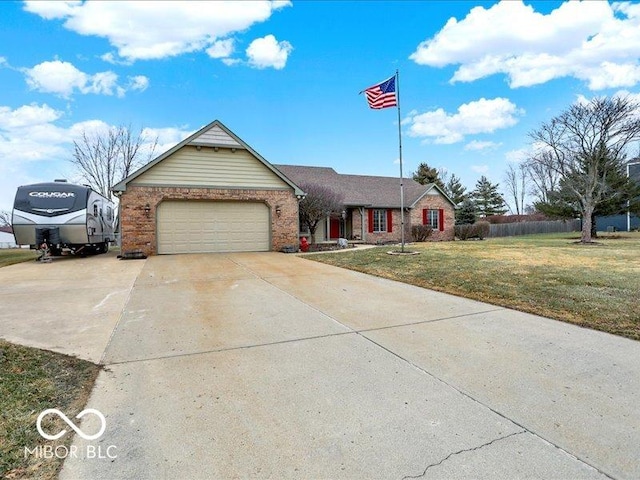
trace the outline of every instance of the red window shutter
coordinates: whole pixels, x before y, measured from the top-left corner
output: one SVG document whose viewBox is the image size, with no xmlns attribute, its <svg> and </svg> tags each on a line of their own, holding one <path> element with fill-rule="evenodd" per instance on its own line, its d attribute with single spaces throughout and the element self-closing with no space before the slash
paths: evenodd
<svg viewBox="0 0 640 480">
<path fill-rule="evenodd" d="M 373 233 L 374 229 L 373 215 L 373 211 L 372 209 L 368 209 L 368 231 L 369 233 Z"/>
<path fill-rule="evenodd" d="M 425 225 L 427 224 L 428 220 L 427 216 L 428 214 L 428 209 L 423 209 L 422 214 L 422 224 Z"/>
<path fill-rule="evenodd" d="M 392 233 L 392 210 L 390 209 L 388 209 L 386 213 L 387 213 L 387 232 Z"/>
<path fill-rule="evenodd" d="M 444 231 L 444 209 L 439 209 L 439 231 Z"/>
</svg>

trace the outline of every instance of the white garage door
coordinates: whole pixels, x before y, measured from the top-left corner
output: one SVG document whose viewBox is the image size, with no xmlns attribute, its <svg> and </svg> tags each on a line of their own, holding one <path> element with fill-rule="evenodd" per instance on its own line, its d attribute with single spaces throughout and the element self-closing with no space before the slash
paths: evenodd
<svg viewBox="0 0 640 480">
<path fill-rule="evenodd" d="M 158 254 L 225 252 L 260 251 L 270 251 L 270 234 L 269 209 L 265 204 L 248 202 L 188 201 L 169 201 L 159 204 L 157 215 Z"/>
</svg>

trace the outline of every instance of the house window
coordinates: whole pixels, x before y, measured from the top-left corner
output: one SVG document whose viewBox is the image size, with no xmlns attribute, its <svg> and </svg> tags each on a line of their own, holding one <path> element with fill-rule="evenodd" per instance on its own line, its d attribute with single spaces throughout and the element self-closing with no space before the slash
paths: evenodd
<svg viewBox="0 0 640 480">
<path fill-rule="evenodd" d="M 373 211 L 373 232 L 387 232 L 387 210 L 377 209 Z"/>
<path fill-rule="evenodd" d="M 434 230 L 438 230 L 439 228 L 439 210 L 437 209 L 428 209 L 426 212 L 425 225 L 429 226 L 430 227 Z"/>
</svg>

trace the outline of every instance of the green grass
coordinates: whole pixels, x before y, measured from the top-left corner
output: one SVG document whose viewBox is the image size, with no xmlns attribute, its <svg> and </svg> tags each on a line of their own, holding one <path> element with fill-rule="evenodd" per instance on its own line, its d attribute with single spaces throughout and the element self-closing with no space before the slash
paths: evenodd
<svg viewBox="0 0 640 480">
<path fill-rule="evenodd" d="M 397 247 L 384 247 L 366 250 L 313 256 L 308 258 L 314 260 L 444 292 L 561 320 L 631 338 L 640 341 L 640 308 L 638 302 L 640 287 L 640 233 L 607 234 L 600 234 L 596 245 L 581 245 L 574 243 L 580 238 L 573 234 L 556 234 L 513 237 L 480 241 L 432 242 L 411 245 L 408 249 L 421 252 L 413 256 L 392 256 L 385 252 Z"/>
<path fill-rule="evenodd" d="M 25 249 L 0 249 L 0 267 L 2 267 L 18 263 L 34 260 L 38 257 L 37 251 Z"/>
<path fill-rule="evenodd" d="M 78 414 L 85 405 L 98 373 L 99 367 L 89 362 L 57 353 L 15 345 L 0 339 L 0 477 L 10 479 L 55 479 L 63 461 L 56 459 L 43 459 L 33 455 L 25 455 L 25 447 L 32 449 L 40 445 L 69 446 L 74 436 L 68 434 L 56 441 L 48 441 L 41 437 L 36 428 L 36 421 L 40 412 L 48 408 L 58 408 L 71 418 Z M 45 431 L 56 432 L 67 426 L 58 418 L 49 414 L 42 423 Z"/>
</svg>

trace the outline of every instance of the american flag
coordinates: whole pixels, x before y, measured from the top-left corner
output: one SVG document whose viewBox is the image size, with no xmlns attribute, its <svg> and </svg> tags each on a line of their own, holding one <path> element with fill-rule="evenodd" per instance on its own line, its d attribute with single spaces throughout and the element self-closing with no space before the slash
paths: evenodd
<svg viewBox="0 0 640 480">
<path fill-rule="evenodd" d="M 394 75 L 388 79 L 376 85 L 370 87 L 364 90 L 369 107 L 373 109 L 380 109 L 397 106 L 395 86 L 396 80 Z"/>
</svg>

